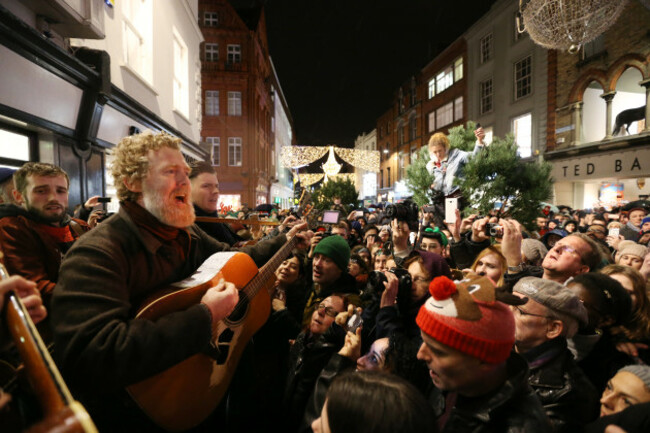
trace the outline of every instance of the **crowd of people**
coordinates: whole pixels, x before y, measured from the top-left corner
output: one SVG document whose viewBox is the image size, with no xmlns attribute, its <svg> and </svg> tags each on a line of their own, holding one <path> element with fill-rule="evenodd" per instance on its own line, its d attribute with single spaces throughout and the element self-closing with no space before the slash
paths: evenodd
<svg viewBox="0 0 650 433">
<path fill-rule="evenodd" d="M 223 216 L 218 209 L 219 182 L 213 166 L 203 162 L 187 164 L 180 151 L 180 141 L 168 134 L 147 132 L 124 138 L 115 148 L 112 169 L 120 211 L 105 219 L 96 196 L 79 207 L 72 218 L 68 213 L 69 176 L 53 164 L 29 162 L 18 170 L 0 169 L 0 246 L 4 266 L 13 277 L 0 281 L 0 292 L 13 291 L 22 299 L 74 396 L 82 403 L 100 432 L 159 431 L 170 428 L 140 406 L 129 389 L 197 355 L 231 371 L 228 388 L 207 415 L 181 425 L 187 431 L 378 432 L 557 432 L 650 431 L 650 252 L 650 201 L 639 200 L 614 209 L 541 208 L 535 222 L 456 212 L 456 222 L 444 222 L 438 206 L 422 208 L 414 219 L 389 217 L 385 208 L 349 210 L 333 198 L 339 221 L 324 224 L 315 210 L 307 218 L 295 209 L 273 210 L 256 225 L 254 211 L 245 207 Z M 162 289 L 189 277 L 217 252 L 222 268 L 240 252 L 250 257 L 262 275 L 268 261 L 283 253 L 263 294 L 269 294 L 262 307 L 220 272 L 189 307 L 172 310 L 154 320 L 136 317 L 141 306 Z M 16 431 L 43 423 L 43 413 L 23 381 L 6 380 L 0 398 L 1 414 L 17 414 Z M 431 169 L 443 197 L 462 195 L 445 176 L 459 174 L 470 153 L 450 152 L 447 137 L 435 135 L 430 143 Z M 238 325 L 233 315 L 247 305 L 263 318 L 251 338 L 227 336 L 222 324 Z M 14 344 L 3 331 L 0 357 L 15 368 L 23 361 L 16 354 Z M 157 397 L 180 402 L 190 397 L 165 389 Z M 195 225 L 195 217 L 233 217 L 232 224 L 203 220 Z M 484 133 L 479 127 L 474 155 L 480 154 Z M 235 361 L 222 361 L 236 351 Z M 288 241 L 296 248 L 283 252 Z"/>
</svg>

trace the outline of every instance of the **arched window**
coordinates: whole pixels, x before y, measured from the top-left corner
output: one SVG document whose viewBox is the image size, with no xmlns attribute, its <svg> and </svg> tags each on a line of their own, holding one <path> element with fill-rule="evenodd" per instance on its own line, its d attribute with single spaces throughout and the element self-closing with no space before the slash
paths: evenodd
<svg viewBox="0 0 650 433">
<path fill-rule="evenodd" d="M 584 143 L 588 143 L 601 140 L 606 136 L 606 102 L 601 96 L 604 92 L 602 86 L 596 81 L 592 81 L 587 87 L 583 95 L 582 118 L 582 136 L 578 141 Z"/>
</svg>

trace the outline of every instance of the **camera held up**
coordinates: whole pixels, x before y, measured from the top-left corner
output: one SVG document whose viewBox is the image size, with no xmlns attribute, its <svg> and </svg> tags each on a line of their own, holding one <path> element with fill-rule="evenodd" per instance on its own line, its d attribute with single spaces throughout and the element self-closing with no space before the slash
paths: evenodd
<svg viewBox="0 0 650 433">
<path fill-rule="evenodd" d="M 406 199 L 402 203 L 390 204 L 386 207 L 385 213 L 388 218 L 397 220 L 407 222 L 408 226 L 411 231 L 417 231 L 419 223 L 418 220 L 418 207 L 416 203 L 410 199 Z"/>
</svg>

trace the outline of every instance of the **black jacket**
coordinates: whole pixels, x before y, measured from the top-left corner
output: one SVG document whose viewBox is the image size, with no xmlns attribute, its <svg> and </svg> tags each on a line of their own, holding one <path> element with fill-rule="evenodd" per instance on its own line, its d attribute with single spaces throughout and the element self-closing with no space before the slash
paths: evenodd
<svg viewBox="0 0 650 433">
<path fill-rule="evenodd" d="M 528 370 L 525 359 L 513 352 L 507 361 L 508 378 L 501 387 L 494 392 L 484 396 L 473 398 L 459 396 L 441 433 L 486 433 L 490 432 L 529 433 L 552 432 L 552 427 L 537 397 L 527 382 Z"/>
<path fill-rule="evenodd" d="M 530 373 L 528 381 L 542 403 L 547 415 L 551 421 L 556 433 L 570 433 L 578 431 L 587 423 L 598 417 L 599 409 L 599 395 L 594 387 L 575 362 L 564 338 L 560 337 L 542 344 L 522 356 L 529 362 Z"/>
<path fill-rule="evenodd" d="M 220 242 L 224 242 L 232 246 L 236 243 L 243 240 L 243 239 L 231 231 L 228 225 L 222 223 L 202 222 L 197 222 L 196 225 L 198 226 L 209 235 Z M 210 213 L 206 212 L 194 204 L 195 213 L 197 217 L 218 217 L 217 211 Z"/>
<path fill-rule="evenodd" d="M 476 258 L 481 251 L 491 245 L 490 240 L 483 241 L 478 243 L 471 240 L 472 231 L 469 231 L 462 234 L 460 242 L 452 242 L 450 246 L 450 254 L 457 267 L 460 269 L 470 268 Z"/>
</svg>

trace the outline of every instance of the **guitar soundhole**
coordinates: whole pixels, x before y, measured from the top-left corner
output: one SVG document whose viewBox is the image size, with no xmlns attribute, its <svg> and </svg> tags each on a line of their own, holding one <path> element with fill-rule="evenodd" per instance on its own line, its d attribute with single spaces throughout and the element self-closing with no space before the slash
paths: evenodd
<svg viewBox="0 0 650 433">
<path fill-rule="evenodd" d="M 243 291 L 239 291 L 239 301 L 232 313 L 228 316 L 227 321 L 235 323 L 241 320 L 246 314 L 248 310 L 249 301 L 246 295 Z"/>
</svg>

